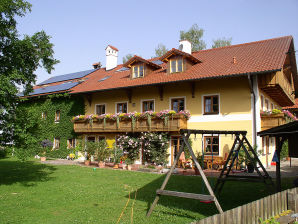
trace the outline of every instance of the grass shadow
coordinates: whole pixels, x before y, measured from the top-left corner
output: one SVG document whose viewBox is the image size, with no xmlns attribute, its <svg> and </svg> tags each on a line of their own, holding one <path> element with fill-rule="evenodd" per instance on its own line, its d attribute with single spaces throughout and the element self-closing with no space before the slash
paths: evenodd
<svg viewBox="0 0 298 224">
<path fill-rule="evenodd" d="M 221 194 L 217 198 L 221 206 L 224 211 L 240 206 L 259 199 L 269 195 L 275 193 L 275 188 L 266 186 L 262 183 L 244 182 L 226 182 Z M 173 215 L 194 219 L 190 214 L 182 211 L 185 210 L 201 214 L 202 218 L 210 216 L 218 213 L 217 209 L 214 203 L 203 203 L 197 200 L 166 196 L 161 196 L 157 204 L 173 209 L 174 210 Z M 209 194 L 202 182 L 202 178 L 198 176 L 188 176 L 172 175 L 166 187 L 166 190 L 202 194 Z M 148 211 L 156 195 L 156 190 L 160 188 L 165 178 L 165 174 L 161 176 L 148 184 L 138 189 L 136 199 L 138 200 L 147 202 L 147 211 Z M 286 178 L 282 180 L 282 188 L 286 189 L 294 187 L 292 183 L 294 178 Z M 213 188 L 216 182 L 216 178 L 208 178 L 210 184 Z M 160 210 L 162 208 L 155 207 L 155 211 L 159 209 L 160 212 L 167 212 Z"/>
<path fill-rule="evenodd" d="M 51 166 L 30 161 L 23 162 L 14 160 L 12 159 L 5 159 L 0 161 L 0 186 L 3 185 L 11 185 L 17 183 L 19 183 L 23 185 L 28 187 L 33 186 L 38 182 L 44 182 L 49 180 L 52 179 L 49 175 L 55 171 L 57 169 L 53 166 Z"/>
</svg>

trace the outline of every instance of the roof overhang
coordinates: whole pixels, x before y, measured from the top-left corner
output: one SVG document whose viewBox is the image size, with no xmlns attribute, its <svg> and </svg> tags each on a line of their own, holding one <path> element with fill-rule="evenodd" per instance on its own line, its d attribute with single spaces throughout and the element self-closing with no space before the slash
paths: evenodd
<svg viewBox="0 0 298 224">
<path fill-rule="evenodd" d="M 134 63 L 141 62 L 147 65 L 156 69 L 160 69 L 162 67 L 159 65 L 154 63 L 140 57 L 136 55 L 135 56 L 131 58 L 124 64 L 123 63 L 123 67 L 131 68 L 131 67 Z"/>
<path fill-rule="evenodd" d="M 173 49 L 169 51 L 160 58 L 161 61 L 166 62 L 168 61 L 170 57 L 178 55 L 183 56 L 194 63 L 194 64 L 202 62 L 200 60 L 192 55 L 187 53 L 174 48 L 171 48 Z"/>
</svg>

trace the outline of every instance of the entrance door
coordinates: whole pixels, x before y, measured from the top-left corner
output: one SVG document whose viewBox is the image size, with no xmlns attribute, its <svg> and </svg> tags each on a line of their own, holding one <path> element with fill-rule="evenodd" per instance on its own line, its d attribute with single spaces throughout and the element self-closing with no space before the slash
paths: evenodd
<svg viewBox="0 0 298 224">
<path fill-rule="evenodd" d="M 179 136 L 172 136 L 171 139 L 171 165 L 173 164 L 174 160 L 176 157 L 179 151 L 180 145 L 182 144 L 182 140 L 184 140 Z"/>
</svg>

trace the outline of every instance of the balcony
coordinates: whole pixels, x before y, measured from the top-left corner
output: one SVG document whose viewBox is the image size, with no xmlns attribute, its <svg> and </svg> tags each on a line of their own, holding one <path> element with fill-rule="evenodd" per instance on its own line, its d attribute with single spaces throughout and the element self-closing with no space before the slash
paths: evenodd
<svg viewBox="0 0 298 224">
<path fill-rule="evenodd" d="M 105 121 L 102 119 L 93 119 L 91 123 L 89 120 L 74 120 L 74 131 L 77 133 L 101 133 L 108 132 L 106 133 L 117 132 L 150 132 L 148 131 L 155 132 L 178 132 L 182 129 L 187 129 L 187 118 L 180 114 L 176 114 L 164 119 L 157 117 L 152 117 L 151 122 L 146 118 L 139 118 L 132 121 L 132 119 L 122 119 L 117 122 L 117 120 L 108 119 Z"/>
<path fill-rule="evenodd" d="M 295 102 L 295 97 L 293 93 L 294 89 L 294 85 L 290 83 L 287 78 L 283 71 L 279 72 L 273 73 L 259 76 L 258 79 L 259 87 L 273 99 L 280 105 L 283 107 L 286 106 L 292 106 Z"/>
<path fill-rule="evenodd" d="M 282 125 L 286 123 L 286 118 L 284 113 L 277 113 L 279 114 L 262 115 L 261 113 L 261 131 L 262 131 L 278 126 Z"/>
</svg>

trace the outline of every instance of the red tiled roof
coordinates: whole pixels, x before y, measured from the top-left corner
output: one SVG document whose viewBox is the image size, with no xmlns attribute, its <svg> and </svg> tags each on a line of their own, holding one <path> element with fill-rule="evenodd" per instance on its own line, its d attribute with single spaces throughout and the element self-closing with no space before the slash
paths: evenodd
<svg viewBox="0 0 298 224">
<path fill-rule="evenodd" d="M 109 45 L 105 48 L 109 47 L 117 51 L 119 51 L 117 48 L 111 45 Z"/>
<path fill-rule="evenodd" d="M 287 107 L 283 107 L 283 109 L 298 109 L 298 98 L 295 99 L 295 104 L 292 106 Z"/>
<path fill-rule="evenodd" d="M 127 67 L 130 68 L 132 64 L 139 61 L 149 65 L 152 67 L 156 68 L 157 69 L 161 68 L 161 66 L 154 63 L 148 60 L 144 59 L 143 58 L 136 55 L 134 57 L 130 58 L 127 62 L 122 65 L 123 67 Z"/>
<path fill-rule="evenodd" d="M 174 55 L 182 55 L 187 57 L 185 58 L 187 58 L 195 63 L 197 63 L 202 62 L 199 59 L 190 54 L 174 48 L 171 48 L 173 49 L 169 51 L 160 58 L 161 61 L 166 62 L 169 60 L 167 59 Z"/>
<path fill-rule="evenodd" d="M 289 36 L 277 38 L 224 47 L 193 52 L 191 55 L 201 61 L 185 71 L 180 73 L 166 74 L 166 64 L 161 64 L 162 68 L 158 69 L 142 78 L 135 79 L 131 79 L 129 70 L 120 72 L 116 72 L 124 65 L 119 65 L 115 68 L 107 72 L 104 68 L 99 69 L 87 76 L 88 80 L 72 88 L 72 93 L 88 92 L 130 87 L 182 81 L 232 76 L 239 75 L 244 75 L 248 73 L 257 73 L 273 71 L 282 69 L 286 56 L 293 38 Z M 112 76 L 104 81 L 99 82 L 97 81 L 106 76 Z M 233 63 L 233 58 L 235 58 L 236 63 Z M 157 61 L 159 58 L 155 58 Z"/>
</svg>

